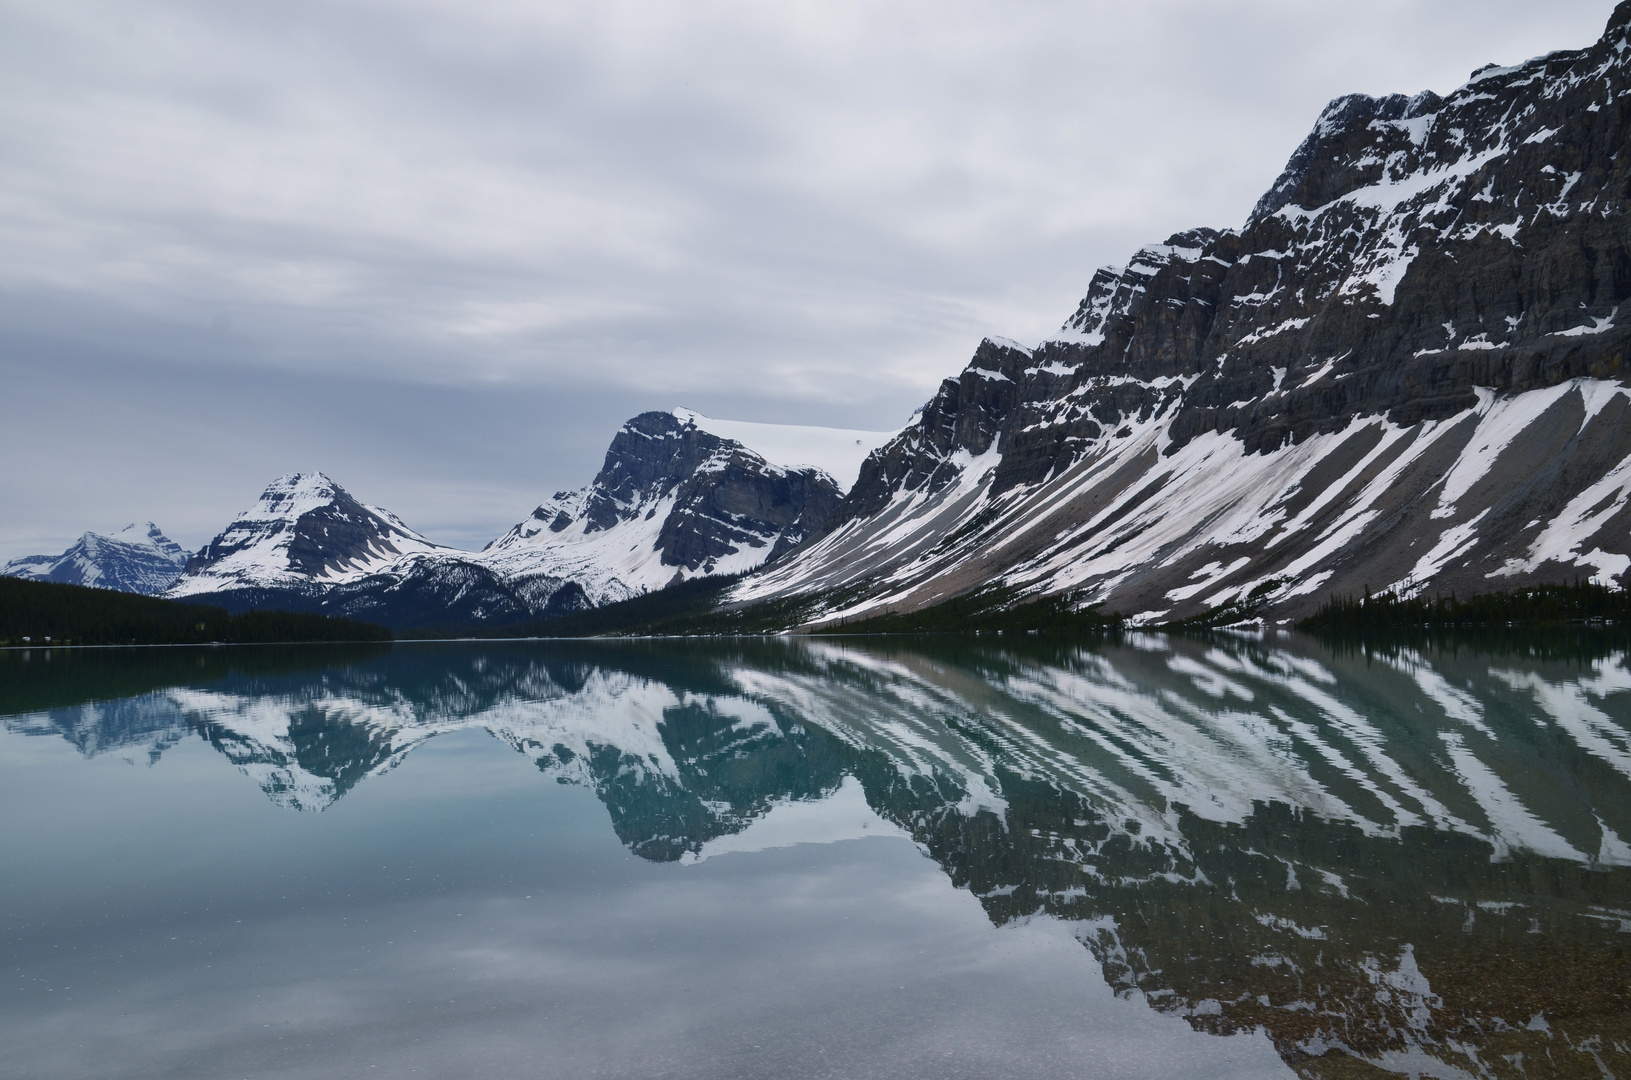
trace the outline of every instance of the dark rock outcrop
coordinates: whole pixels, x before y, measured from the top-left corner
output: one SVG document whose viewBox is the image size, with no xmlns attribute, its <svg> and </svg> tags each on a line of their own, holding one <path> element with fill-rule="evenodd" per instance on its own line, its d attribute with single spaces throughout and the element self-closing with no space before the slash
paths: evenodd
<svg viewBox="0 0 1631 1080">
<path fill-rule="evenodd" d="M 592 605 L 621 600 L 691 577 L 745 572 L 774 560 L 810 536 L 825 530 L 844 493 L 836 481 L 818 468 L 775 464 L 741 442 L 709 431 L 703 418 L 683 411 L 642 413 L 625 423 L 610 442 L 601 471 L 582 491 L 558 493 L 478 556 L 513 583 L 541 573 L 553 581 L 575 581 Z"/>
<path fill-rule="evenodd" d="M 588 490 L 583 511 L 588 531 L 608 529 L 630 518 L 655 514 L 657 504 L 672 498 L 672 506 L 660 527 L 655 545 L 663 565 L 699 571 L 748 546 L 771 546 L 771 559 L 813 533 L 823 531 L 843 495 L 834 480 L 814 468 L 786 469 L 772 464 L 740 443 L 718 436 L 668 412 L 647 412 L 634 417 L 621 428 L 610 445 L 602 469 Z"/>
</svg>

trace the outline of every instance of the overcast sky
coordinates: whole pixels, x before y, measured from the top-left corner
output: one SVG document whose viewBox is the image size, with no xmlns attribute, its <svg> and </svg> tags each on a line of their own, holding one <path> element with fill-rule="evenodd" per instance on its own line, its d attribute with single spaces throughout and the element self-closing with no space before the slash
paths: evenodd
<svg viewBox="0 0 1631 1080">
<path fill-rule="evenodd" d="M 115 0 L 0 0 L 0 558 L 62 549 L 80 533 L 152 518 L 187 548 L 200 546 L 281 472 L 316 468 L 439 541 L 476 547 L 526 515 L 544 494 L 588 482 L 619 422 L 642 410 L 685 405 L 721 418 L 893 429 L 990 334 L 1036 342 L 1072 313 L 1094 270 L 1191 225 L 1238 226 L 1331 97 L 1453 89 L 1476 67 L 1590 44 L 1609 18 L 1610 0 L 1283 0 L 1035 3 L 881 2 L 505 2 L 501 0 Z"/>
</svg>

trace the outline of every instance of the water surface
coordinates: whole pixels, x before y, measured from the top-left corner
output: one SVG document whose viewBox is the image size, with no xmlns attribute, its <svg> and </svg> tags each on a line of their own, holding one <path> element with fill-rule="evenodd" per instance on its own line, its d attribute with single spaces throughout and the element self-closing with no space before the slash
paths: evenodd
<svg viewBox="0 0 1631 1080">
<path fill-rule="evenodd" d="M 886 1077 L 1630 1076 L 1631 1053 L 1631 669 L 1613 641 L 1331 647 L 1304 640 L 1133 638 L 1096 646 L 938 641 L 400 644 L 393 647 L 81 650 L 0 653 L 0 954 L 6 973 L 0 1032 L 8 1076 L 231 1077 L 469 1076 Z"/>
</svg>

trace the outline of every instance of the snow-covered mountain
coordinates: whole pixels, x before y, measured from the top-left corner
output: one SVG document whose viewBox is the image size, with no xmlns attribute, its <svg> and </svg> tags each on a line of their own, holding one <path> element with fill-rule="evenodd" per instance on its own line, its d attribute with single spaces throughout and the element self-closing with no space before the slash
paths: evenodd
<svg viewBox="0 0 1631 1080">
<path fill-rule="evenodd" d="M 868 458 L 826 536 L 737 588 L 735 601 L 814 597 L 819 621 L 922 606 L 996 584 L 1025 595 L 1064 594 L 1142 619 L 1179 618 L 1257 594 L 1278 619 L 1307 614 L 1331 593 L 1439 590 L 1473 593 L 1581 577 L 1624 583 L 1631 564 L 1631 319 L 1631 224 L 1626 215 L 1631 178 L 1631 3 L 1621 3 L 1595 46 L 1479 72 L 1450 96 L 1343 97 L 1330 105 L 1241 230 L 1192 229 L 1099 273 L 1058 335 L 1033 347 L 989 338 L 897 437 Z"/>
<path fill-rule="evenodd" d="M 738 605 L 797 599 L 813 624 L 920 607 L 988 588 L 1021 598 L 1063 594 L 1148 623 L 1256 598 L 1272 619 L 1309 615 L 1329 594 L 1479 592 L 1582 577 L 1625 584 L 1631 569 L 1631 325 L 1621 314 L 1631 299 L 1631 0 L 1592 47 L 1479 71 L 1451 95 L 1348 96 L 1331 103 L 1240 230 L 1190 229 L 1098 273 L 1057 335 L 1032 347 L 991 337 L 897 434 L 717 422 L 685 410 L 637 415 L 616 434 L 599 475 L 581 491 L 559 493 L 480 553 L 441 548 L 316 476 L 286 478 L 192 561 L 170 593 L 242 606 L 301 606 L 403 626 L 515 621 L 615 601 L 695 576 L 755 571 L 730 597 Z"/>
<path fill-rule="evenodd" d="M 544 610 L 562 582 L 553 582 L 536 604 L 474 561 L 472 554 L 431 542 L 383 508 L 365 505 L 322 473 L 295 473 L 278 478 L 265 489 L 259 500 L 188 561 L 184 573 L 165 594 L 168 598 L 203 600 L 235 611 L 262 608 L 316 612 L 364 619 L 398 627 L 515 620 Z"/>
<path fill-rule="evenodd" d="M 614 437 L 599 475 L 583 490 L 558 493 L 482 552 L 478 559 L 508 581 L 538 574 L 575 582 L 597 606 L 690 578 L 750 571 L 822 530 L 868 454 L 893 433 L 716 421 L 686 409 L 641 414 L 628 421 Z"/>
<path fill-rule="evenodd" d="M 152 595 L 163 592 L 179 577 L 187 561 L 187 554 L 150 521 L 139 525 L 133 523 L 109 536 L 88 531 L 62 554 L 30 556 L 10 561 L 0 568 L 2 575 Z"/>
<path fill-rule="evenodd" d="M 386 510 L 362 504 L 322 473 L 290 474 L 271 483 L 258 501 L 190 560 L 166 596 L 203 599 L 235 610 L 266 608 L 318 611 L 404 627 L 516 622 L 621 600 L 691 577 L 738 573 L 753 569 L 823 529 L 865 456 L 893 434 L 711 420 L 689 410 L 644 413 L 628 421 L 613 438 L 601 470 L 585 489 L 557 495 L 479 553 L 433 544 Z"/>
<path fill-rule="evenodd" d="M 186 563 L 185 575 L 170 591 L 171 596 L 182 597 L 234 588 L 303 588 L 314 584 L 350 582 L 378 572 L 408 555 L 450 551 L 420 536 L 389 511 L 362 504 L 322 473 L 293 473 L 274 480 L 254 503 Z"/>
</svg>

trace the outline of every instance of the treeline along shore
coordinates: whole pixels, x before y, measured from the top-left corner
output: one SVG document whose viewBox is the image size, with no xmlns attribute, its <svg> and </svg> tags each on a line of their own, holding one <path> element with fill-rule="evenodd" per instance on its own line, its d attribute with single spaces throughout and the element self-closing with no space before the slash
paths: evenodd
<svg viewBox="0 0 1631 1080">
<path fill-rule="evenodd" d="M 234 615 L 219 607 L 185 603 L 117 591 L 0 577 L 0 646 L 227 644 L 390 641 L 392 632 L 380 626 L 342 618 L 277 611 L 255 611 Z"/>
<path fill-rule="evenodd" d="M 233 614 L 221 608 L 101 589 L 0 577 L 0 646 L 219 644 L 392 641 L 392 631 L 374 624 L 318 614 L 264 610 Z M 1463 597 L 1444 595 L 1402 598 L 1393 593 L 1333 598 L 1297 628 L 1322 636 L 1406 629 L 1577 626 L 1631 627 L 1631 591 L 1579 581 Z M 736 578 L 699 579 L 629 601 L 546 620 L 495 627 L 460 626 L 411 632 L 408 637 L 551 637 L 728 635 L 766 633 L 771 625 L 797 615 L 784 601 L 774 611 L 718 609 L 718 602 Z M 978 630 L 1090 635 L 1119 631 L 1125 625 L 1116 614 L 1078 608 L 1064 596 L 1025 602 L 993 590 L 908 613 L 889 613 L 822 626 L 818 633 L 859 634 L 967 633 Z M 1207 613 L 1209 617 L 1153 627 L 1173 631 L 1212 629 L 1256 615 L 1252 604 Z"/>
<path fill-rule="evenodd" d="M 1454 594 L 1403 598 L 1391 592 L 1357 597 L 1332 597 L 1317 613 L 1299 624 L 1299 628 L 1317 633 L 1414 628 L 1494 628 L 1510 626 L 1599 625 L 1623 627 L 1631 623 L 1631 591 L 1578 580 L 1571 584 L 1544 585 L 1509 591 L 1500 591 L 1460 598 Z"/>
</svg>

